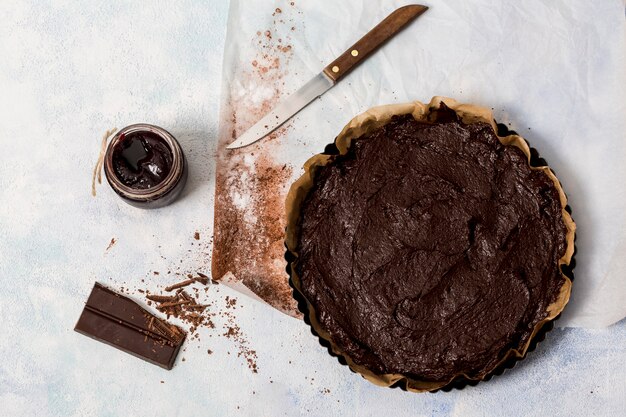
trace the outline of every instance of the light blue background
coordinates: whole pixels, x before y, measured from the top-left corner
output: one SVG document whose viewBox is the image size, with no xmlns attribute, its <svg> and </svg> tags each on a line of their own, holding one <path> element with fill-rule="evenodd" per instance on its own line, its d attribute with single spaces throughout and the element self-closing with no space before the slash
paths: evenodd
<svg viewBox="0 0 626 417">
<path fill-rule="evenodd" d="M 173 281 L 150 273 L 177 267 L 189 272 L 208 268 L 213 199 L 213 157 L 217 132 L 223 50 L 228 10 L 227 1 L 132 2 L 112 1 L 4 1 L 0 3 L 0 317 L 0 416 L 52 416 L 337 415 L 455 415 L 626 416 L 626 320 L 603 330 L 555 329 L 540 347 L 510 373 L 462 391 L 419 395 L 375 387 L 341 366 L 322 349 L 303 323 L 241 296 L 234 314 L 250 348 L 257 350 L 259 373 L 254 375 L 237 355 L 238 344 L 220 336 L 224 319 L 218 318 L 216 330 L 202 329 L 200 341 L 190 341 L 173 371 L 166 371 L 72 332 L 73 327 L 94 280 L 137 288 L 154 288 Z M 167 208 L 147 213 L 124 205 L 104 184 L 94 199 L 90 194 L 91 172 L 97 158 L 100 137 L 105 130 L 141 121 L 162 125 L 179 138 L 189 159 L 192 174 L 182 200 Z M 218 310 L 232 290 L 213 288 L 208 296 Z M 192 245 L 194 231 L 201 231 L 202 240 Z M 104 252 L 112 236 L 119 242 Z"/>
</svg>

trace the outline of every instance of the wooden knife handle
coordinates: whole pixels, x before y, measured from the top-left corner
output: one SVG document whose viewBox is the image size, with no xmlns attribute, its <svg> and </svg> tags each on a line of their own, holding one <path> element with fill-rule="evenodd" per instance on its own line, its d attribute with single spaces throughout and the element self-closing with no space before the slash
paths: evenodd
<svg viewBox="0 0 626 417">
<path fill-rule="evenodd" d="M 388 16 L 381 22 L 341 55 L 327 66 L 323 70 L 326 75 L 336 82 L 362 62 L 373 52 L 402 29 L 404 27 L 428 9 L 428 7 L 421 5 L 408 5 L 397 9 Z"/>
</svg>

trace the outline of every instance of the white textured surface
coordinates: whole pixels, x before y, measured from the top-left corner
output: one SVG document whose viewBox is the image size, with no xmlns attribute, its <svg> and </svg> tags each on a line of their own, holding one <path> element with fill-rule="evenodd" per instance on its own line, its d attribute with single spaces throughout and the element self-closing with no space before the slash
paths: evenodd
<svg viewBox="0 0 626 417">
<path fill-rule="evenodd" d="M 460 392 L 415 395 L 374 387 L 341 366 L 321 348 L 303 323 L 240 296 L 237 320 L 251 347 L 257 350 L 259 373 L 254 375 L 237 355 L 237 345 L 219 336 L 221 329 L 203 331 L 201 342 L 190 342 L 174 370 L 168 372 L 72 332 L 93 281 L 138 286 L 155 287 L 172 281 L 152 276 L 150 272 L 182 264 L 182 269 L 195 270 L 206 264 L 206 253 L 191 244 L 194 231 L 201 231 L 204 240 L 211 230 L 213 152 L 216 134 L 222 57 L 228 7 L 227 2 L 136 2 L 0 1 L 0 306 L 0 416 L 65 416 L 324 415 L 447 415 L 470 416 L 495 415 L 626 415 L 625 352 L 626 322 L 602 330 L 558 329 L 530 357 L 505 376 Z M 106 129 L 141 121 L 154 123 L 169 129 L 180 141 L 191 162 L 190 180 L 181 201 L 160 211 L 140 211 L 125 205 L 104 184 L 95 199 L 90 196 L 91 170 L 96 160 L 100 136 Z M 207 296 L 219 305 L 231 290 L 224 288 Z M 115 236 L 119 242 L 105 254 L 110 239 Z"/>
</svg>

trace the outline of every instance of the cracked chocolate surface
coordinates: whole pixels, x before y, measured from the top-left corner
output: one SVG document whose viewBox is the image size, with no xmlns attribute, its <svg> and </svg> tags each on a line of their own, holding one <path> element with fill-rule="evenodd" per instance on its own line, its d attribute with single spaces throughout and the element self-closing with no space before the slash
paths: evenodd
<svg viewBox="0 0 626 417">
<path fill-rule="evenodd" d="M 316 174 L 315 183 L 301 207 L 296 269 L 302 293 L 312 305 L 321 326 L 344 354 L 377 374 L 400 373 L 424 381 L 445 381 L 461 373 L 480 378 L 496 366 L 510 349 L 521 347 L 528 341 L 536 324 L 547 316 L 547 307 L 555 300 L 564 281 L 558 264 L 566 249 L 566 228 L 563 221 L 558 191 L 546 173 L 531 169 L 522 150 L 501 144 L 489 123 L 464 123 L 444 104 L 431 114 L 429 121 L 416 121 L 411 115 L 394 116 L 388 124 L 352 141 L 348 154 L 336 157 Z"/>
</svg>

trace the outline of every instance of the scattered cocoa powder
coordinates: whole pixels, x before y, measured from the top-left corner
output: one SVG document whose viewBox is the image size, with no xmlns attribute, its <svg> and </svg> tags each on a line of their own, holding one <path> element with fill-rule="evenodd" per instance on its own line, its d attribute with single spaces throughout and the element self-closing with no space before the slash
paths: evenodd
<svg viewBox="0 0 626 417">
<path fill-rule="evenodd" d="M 228 296 L 227 295 L 225 299 L 226 303 L 226 308 L 235 308 L 236 303 L 236 299 L 232 298 Z"/>
<path fill-rule="evenodd" d="M 284 202 L 292 177 L 293 167 L 278 163 L 273 156 L 276 145 L 289 127 L 289 123 L 273 132 L 259 144 L 235 151 L 225 151 L 225 146 L 275 107 L 284 94 L 284 79 L 294 52 L 291 42 L 291 30 L 295 29 L 294 14 L 295 8 L 276 8 L 272 14 L 281 14 L 283 20 L 275 21 L 271 27 L 256 31 L 257 54 L 248 61 L 248 66 L 236 66 L 233 76 L 243 91 L 262 91 L 271 92 L 258 100 L 249 99 L 250 94 L 239 95 L 232 90 L 225 111 L 227 115 L 220 132 L 216 187 L 214 235 L 215 239 L 212 262 L 213 280 L 219 280 L 229 272 L 269 304 L 293 316 L 300 316 L 293 298 L 285 270 L 284 251 L 284 232 L 286 221 L 284 217 Z"/>
<path fill-rule="evenodd" d="M 237 352 L 237 356 L 242 358 L 246 364 L 253 373 L 258 373 L 257 354 L 255 350 L 250 348 L 250 344 L 236 321 L 236 317 L 230 310 L 236 308 L 237 302 L 235 298 L 225 295 L 224 302 L 225 309 L 220 309 L 214 310 L 208 309 L 209 305 L 204 305 L 198 304 L 198 300 L 194 294 L 190 294 L 183 290 L 179 290 L 174 296 L 154 295 L 148 295 L 147 298 L 157 303 L 157 309 L 165 313 L 168 318 L 172 316 L 180 319 L 189 326 L 189 333 L 192 335 L 190 339 L 200 339 L 197 331 L 199 327 L 203 327 L 211 329 L 215 328 L 214 320 L 218 315 L 225 319 L 221 335 L 232 341 L 236 344 Z M 209 355 L 214 352 L 208 348 L 207 352 Z M 196 307 L 202 307 L 200 311 L 197 311 Z"/>
<path fill-rule="evenodd" d="M 250 347 L 250 343 L 239 326 L 233 311 L 238 307 L 237 299 L 226 294 L 218 305 L 202 300 L 202 294 L 206 294 L 211 286 L 215 292 L 219 292 L 219 288 L 209 284 L 210 280 L 208 276 L 196 271 L 197 277 L 190 273 L 184 273 L 176 271 L 170 276 L 191 276 L 192 278 L 163 287 L 161 293 L 154 293 L 149 290 L 136 289 L 140 294 L 144 294 L 148 305 L 154 305 L 157 310 L 165 314 L 168 318 L 173 317 L 179 319 L 189 332 L 187 343 L 194 341 L 200 341 L 199 328 L 209 330 L 208 336 L 213 337 L 212 330 L 220 332 L 216 334 L 231 340 L 234 344 L 236 349 L 237 357 L 240 357 L 253 373 L 258 373 L 257 354 L 255 350 Z M 220 328 L 216 329 L 216 321 L 220 322 Z M 207 354 L 211 355 L 213 351 L 207 348 Z"/>
<path fill-rule="evenodd" d="M 240 328 L 236 323 L 234 315 L 228 311 L 223 314 L 227 320 L 225 332 L 222 334 L 227 338 L 233 340 L 237 345 L 238 351 L 237 356 L 243 358 L 246 364 L 253 373 L 258 373 L 257 356 L 257 352 L 249 347 L 249 343 L 243 334 Z M 226 298 L 227 305 L 230 304 L 228 295 Z"/>
</svg>

